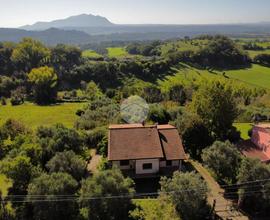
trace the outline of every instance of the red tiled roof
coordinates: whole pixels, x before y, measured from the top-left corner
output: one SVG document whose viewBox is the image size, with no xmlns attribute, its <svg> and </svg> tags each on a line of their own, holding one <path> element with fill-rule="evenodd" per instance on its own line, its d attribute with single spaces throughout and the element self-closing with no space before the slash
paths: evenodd
<svg viewBox="0 0 270 220">
<path fill-rule="evenodd" d="M 177 130 L 177 129 L 172 126 L 166 126 L 162 127 L 158 126 L 159 134 L 160 134 L 160 138 L 165 156 L 166 160 L 171 160 L 186 159 L 186 157 L 182 143 L 181 139 Z"/>
<path fill-rule="evenodd" d="M 244 141 L 238 146 L 241 153 L 247 157 L 252 158 L 260 159 L 263 162 L 269 162 L 270 160 L 270 158 L 264 153 L 262 149 L 258 148 L 251 140 L 247 140 L 245 141 Z"/>
<path fill-rule="evenodd" d="M 111 125 L 109 128 L 108 158 L 110 160 L 141 159 L 164 158 L 168 160 L 173 160 L 186 159 L 186 157 L 182 144 L 180 137 L 175 127 L 168 125 L 150 125 L 144 126 L 141 124 L 127 124 L 123 125 Z"/>
<path fill-rule="evenodd" d="M 138 127 L 137 125 L 132 128 L 129 126 L 118 127 L 114 126 L 110 126 L 109 133 L 108 157 L 109 160 L 116 160 L 139 159 L 163 158 L 163 154 L 160 141 L 158 132 L 155 127 Z"/>
</svg>

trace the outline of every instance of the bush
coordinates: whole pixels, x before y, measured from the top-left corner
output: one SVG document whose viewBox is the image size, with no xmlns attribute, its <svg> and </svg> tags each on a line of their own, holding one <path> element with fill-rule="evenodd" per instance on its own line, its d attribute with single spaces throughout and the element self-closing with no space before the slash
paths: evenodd
<svg viewBox="0 0 270 220">
<path fill-rule="evenodd" d="M 2 97 L 1 98 L 1 105 L 6 105 L 7 103 L 6 98 Z"/>
<path fill-rule="evenodd" d="M 236 147 L 231 144 L 228 142 L 222 142 L 216 141 L 213 145 L 208 148 L 204 149 L 202 155 L 202 159 L 203 161 L 207 166 L 215 175 L 218 182 L 222 183 L 231 184 L 236 182 L 241 160 L 241 155 Z"/>
<path fill-rule="evenodd" d="M 183 220 L 198 220 L 205 219 L 209 214 L 209 209 L 207 203 L 207 195 L 208 189 L 206 183 L 201 178 L 200 174 L 190 173 L 185 173 L 175 172 L 171 179 L 162 176 L 160 183 L 161 187 L 161 196 L 163 192 L 165 196 L 167 196 L 170 202 L 176 206 L 176 210 Z"/>
<path fill-rule="evenodd" d="M 152 121 L 153 122 L 160 124 L 167 124 L 170 120 L 171 119 L 169 114 L 164 107 L 163 107 L 158 104 L 151 104 L 150 107 L 148 115 L 148 119 Z"/>
<path fill-rule="evenodd" d="M 256 56 L 255 56 L 253 60 L 254 60 L 254 62 L 262 65 L 269 66 L 270 66 L 270 54 L 260 54 Z"/>
<path fill-rule="evenodd" d="M 50 173 L 57 172 L 64 172 L 70 174 L 75 180 L 80 181 L 81 180 L 85 173 L 86 164 L 84 160 L 83 160 L 72 151 L 65 151 L 63 152 L 59 152 L 46 164 L 46 168 L 48 169 Z"/>
<path fill-rule="evenodd" d="M 129 211 L 131 207 L 131 197 L 133 196 L 134 190 L 133 186 L 134 182 L 129 178 L 124 178 L 120 170 L 114 168 L 111 170 L 101 171 L 93 175 L 93 176 L 82 181 L 80 193 L 80 199 L 81 207 L 87 209 L 88 213 L 88 219 L 94 220 L 105 219 L 128 219 Z M 119 198 L 114 198 L 108 199 L 103 197 L 110 196 L 118 196 L 121 195 L 126 195 L 125 197 Z M 90 197 L 101 197 L 97 200 L 86 199 Z"/>
</svg>

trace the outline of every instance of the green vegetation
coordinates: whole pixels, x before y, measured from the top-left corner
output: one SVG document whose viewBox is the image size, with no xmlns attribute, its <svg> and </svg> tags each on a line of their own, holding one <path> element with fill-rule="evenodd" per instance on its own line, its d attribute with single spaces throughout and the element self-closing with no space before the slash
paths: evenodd
<svg viewBox="0 0 270 220">
<path fill-rule="evenodd" d="M 109 47 L 111 48 L 107 48 L 108 52 L 108 56 L 112 58 L 113 57 L 117 57 L 115 58 L 120 57 L 124 57 L 128 55 L 127 50 L 126 52 L 125 48 L 121 47 Z"/>
<path fill-rule="evenodd" d="M 82 53 L 82 57 L 89 58 L 98 58 L 103 56 L 99 54 L 93 50 L 84 50 Z"/>
<path fill-rule="evenodd" d="M 161 183 L 160 196 L 154 200 L 133 200 L 134 184 L 129 178 L 125 178 L 118 169 L 112 168 L 107 159 L 108 131 L 108 124 L 124 123 L 124 119 L 119 115 L 121 102 L 130 96 L 140 96 L 146 100 L 149 105 L 149 110 L 145 123 L 174 124 L 181 136 L 186 151 L 192 159 L 203 160 L 220 183 L 232 183 L 251 179 L 260 171 L 269 175 L 265 168 L 259 167 L 255 164 L 256 169 L 251 176 L 247 176 L 249 163 L 244 164 L 234 146 L 242 139 L 248 139 L 248 131 L 253 121 L 265 121 L 270 119 L 270 78 L 269 55 L 260 55 L 251 59 L 246 50 L 265 52 L 269 45 L 264 42 L 249 43 L 243 40 L 233 40 L 223 36 L 201 36 L 191 39 L 187 37 L 178 40 L 111 43 L 86 47 L 94 50 L 83 51 L 75 46 L 63 45 L 48 47 L 35 40 L 25 39 L 18 43 L 0 43 L 0 186 L 3 194 L 22 195 L 20 204 L 10 200 L 0 208 L 0 219 L 2 213 L 1 209 L 10 206 L 15 219 L 84 219 L 146 219 L 150 220 L 163 219 L 211 219 L 206 198 L 208 192 L 205 182 L 195 173 L 175 173 L 172 178 L 162 178 Z M 92 156 L 103 156 L 97 172 L 91 176 L 87 170 L 87 164 Z M 48 200 L 63 199 L 62 195 L 71 195 L 72 202 L 59 203 L 54 201 L 39 203 L 32 199 L 36 194 L 40 194 L 41 198 Z M 130 196 L 107 200 L 103 197 L 124 195 Z M 239 195 L 240 201 L 251 201 Z M 88 197 L 102 197 L 96 200 L 92 200 Z M 8 178 L 7 188 L 2 187 Z M 91 151 L 100 155 L 90 155 Z M 265 196 L 263 202 L 269 200 Z M 248 207 L 246 202 L 243 207 Z"/>
<path fill-rule="evenodd" d="M 3 124 L 8 118 L 12 118 L 20 121 L 34 129 L 41 125 L 46 126 L 50 126 L 57 123 L 61 123 L 68 127 L 73 127 L 77 117 L 75 113 L 79 109 L 85 104 L 81 103 L 66 103 L 54 105 L 46 106 L 39 106 L 32 103 L 27 102 L 22 105 L 16 106 L 7 105 L 5 106 L 0 106 L 0 124 Z"/>
<path fill-rule="evenodd" d="M 165 200 L 166 199 L 159 198 L 157 199 L 134 199 L 133 202 L 136 207 L 138 207 L 134 210 L 130 211 L 130 216 L 135 219 L 155 220 L 159 219 L 166 220 L 180 220 L 180 218 L 177 214 L 175 209 L 172 203 Z"/>
<path fill-rule="evenodd" d="M 240 131 L 241 138 L 244 140 L 246 140 L 250 138 L 248 134 L 249 130 L 252 128 L 252 124 L 250 123 L 234 123 L 233 125 L 236 127 L 238 131 Z"/>
<path fill-rule="evenodd" d="M 242 82 L 252 85 L 268 89 L 270 89 L 270 68 L 258 65 L 252 65 L 252 68 L 242 69 L 238 70 L 234 70 L 226 71 L 226 76 L 228 76 L 230 78 L 236 79 Z"/>
<path fill-rule="evenodd" d="M 0 177 L 0 191 L 2 195 L 2 196 L 6 196 L 8 194 L 8 190 L 11 186 L 12 188 L 12 181 L 5 176 L 6 175 L 1 174 Z"/>
<path fill-rule="evenodd" d="M 161 186 L 161 195 L 165 192 L 166 198 L 170 202 L 175 205 L 176 210 L 183 220 L 191 220 L 189 219 L 198 220 L 203 219 L 210 214 L 209 213 L 207 202 L 207 194 L 208 190 L 206 182 L 202 180 L 200 175 L 193 172 L 189 172 L 185 173 L 175 172 L 171 178 L 162 177 L 160 182 Z"/>
<path fill-rule="evenodd" d="M 247 51 L 251 58 L 253 58 L 257 56 L 257 55 L 264 54 L 270 54 L 270 49 L 266 49 L 268 50 L 259 51 L 261 50 L 257 51 L 253 50 L 247 50 Z"/>
<path fill-rule="evenodd" d="M 222 142 L 216 141 L 209 147 L 203 150 L 202 157 L 203 163 L 213 172 L 215 177 L 217 181 L 223 184 L 232 184 L 236 182 L 236 178 L 238 173 L 239 165 L 241 161 L 241 155 L 239 151 L 229 142 Z"/>
</svg>

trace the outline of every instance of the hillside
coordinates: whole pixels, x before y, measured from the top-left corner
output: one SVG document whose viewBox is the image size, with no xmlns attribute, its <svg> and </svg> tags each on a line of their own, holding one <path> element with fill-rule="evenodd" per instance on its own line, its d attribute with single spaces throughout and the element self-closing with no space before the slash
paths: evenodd
<svg viewBox="0 0 270 220">
<path fill-rule="evenodd" d="M 30 30 L 45 30 L 51 28 L 62 28 L 91 27 L 96 27 L 111 26 L 113 25 L 107 18 L 103 17 L 97 15 L 97 16 L 89 14 L 83 14 L 79 15 L 73 16 L 63 19 L 56 20 L 49 22 L 36 22 L 35 24 L 31 25 L 27 25 L 20 27 L 21 29 Z"/>
<path fill-rule="evenodd" d="M 19 29 L 7 28 L 0 28 L 0 41 L 4 41 L 19 42 L 22 38 L 26 37 L 30 37 L 36 39 L 37 39 L 48 45 L 54 45 L 59 43 L 70 44 L 88 43 L 90 41 L 91 37 L 87 34 L 85 32 L 73 30 L 62 30 L 54 28 L 52 28 L 42 31 L 28 31 Z"/>
</svg>

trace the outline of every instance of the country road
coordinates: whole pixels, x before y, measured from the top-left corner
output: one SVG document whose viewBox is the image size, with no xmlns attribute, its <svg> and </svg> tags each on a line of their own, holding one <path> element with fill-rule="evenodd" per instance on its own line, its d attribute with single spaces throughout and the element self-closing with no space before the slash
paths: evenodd
<svg viewBox="0 0 270 220">
<path fill-rule="evenodd" d="M 229 200 L 223 197 L 224 190 L 223 190 L 215 180 L 203 166 L 199 163 L 195 161 L 191 160 L 189 160 L 194 167 L 200 174 L 204 179 L 206 181 L 209 188 L 208 202 L 212 205 L 214 203 L 214 199 L 216 201 L 215 210 L 216 214 L 222 219 L 227 220 L 231 219 L 232 220 L 247 220 L 250 218 L 235 208 L 234 209 L 232 201 Z"/>
</svg>

